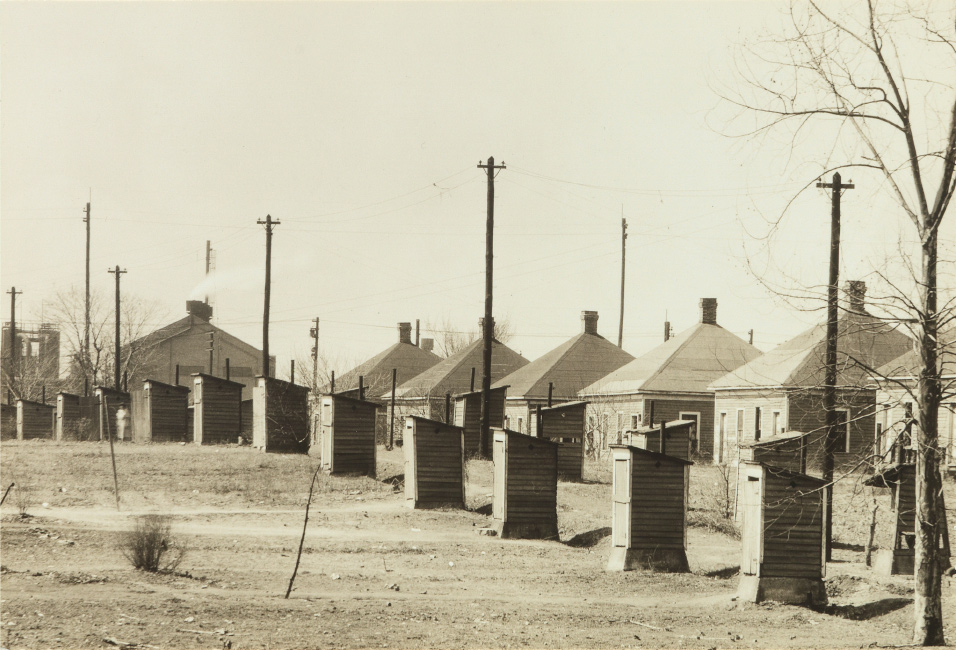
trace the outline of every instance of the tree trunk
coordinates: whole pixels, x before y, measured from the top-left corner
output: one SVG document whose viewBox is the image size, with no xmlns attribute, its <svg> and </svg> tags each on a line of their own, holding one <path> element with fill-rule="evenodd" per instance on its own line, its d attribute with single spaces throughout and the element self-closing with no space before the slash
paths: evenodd
<svg viewBox="0 0 956 650">
<path fill-rule="evenodd" d="M 921 329 L 918 344 L 921 364 L 918 388 L 919 424 L 915 443 L 917 448 L 915 582 L 914 612 L 915 616 L 914 643 L 921 645 L 945 645 L 942 610 L 940 544 L 944 519 L 940 508 L 941 498 L 940 457 L 938 443 L 938 412 L 941 398 L 940 373 L 938 364 L 937 265 L 937 234 L 924 232 L 922 248 Z"/>
</svg>

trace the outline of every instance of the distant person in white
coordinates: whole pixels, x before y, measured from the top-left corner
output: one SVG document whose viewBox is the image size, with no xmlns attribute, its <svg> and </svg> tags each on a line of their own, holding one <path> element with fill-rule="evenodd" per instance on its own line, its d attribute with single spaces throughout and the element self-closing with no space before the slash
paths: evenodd
<svg viewBox="0 0 956 650">
<path fill-rule="evenodd" d="M 116 425 L 117 439 L 125 441 L 128 416 L 128 412 L 125 406 L 121 404 L 116 411 Z"/>
</svg>

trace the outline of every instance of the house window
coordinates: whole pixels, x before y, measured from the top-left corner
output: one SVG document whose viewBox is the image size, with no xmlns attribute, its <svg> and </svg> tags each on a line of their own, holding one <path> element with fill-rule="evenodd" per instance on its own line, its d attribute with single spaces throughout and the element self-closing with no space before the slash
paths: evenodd
<svg viewBox="0 0 956 650">
<path fill-rule="evenodd" d="M 724 460 L 726 440 L 726 428 L 727 412 L 721 412 L 719 416 L 718 425 L 718 437 L 716 451 L 718 463 L 722 463 Z"/>
<path fill-rule="evenodd" d="M 520 433 L 524 433 L 523 426 L 523 417 L 518 416 L 517 421 L 517 431 Z"/>
<path fill-rule="evenodd" d="M 698 433 L 700 422 L 700 412 L 679 412 L 679 420 L 692 421 L 695 423 L 690 432 L 690 445 L 692 453 L 697 453 L 699 449 L 699 438 Z"/>
<path fill-rule="evenodd" d="M 641 420 L 641 414 L 631 414 L 630 419 L 630 428 L 632 431 L 640 428 Z"/>
<path fill-rule="evenodd" d="M 735 441 L 738 445 L 742 441 L 743 437 L 744 419 L 744 409 L 741 408 L 736 410 L 735 435 Z"/>
<path fill-rule="evenodd" d="M 761 438 L 761 407 L 757 406 L 759 407 L 755 407 L 755 411 L 754 415 L 755 419 L 754 440 L 758 442 Z"/>
<path fill-rule="evenodd" d="M 617 444 L 621 444 L 622 442 L 624 428 L 625 416 L 624 412 L 617 412 L 617 421 L 616 440 Z"/>
<path fill-rule="evenodd" d="M 511 429 L 511 417 L 506 415 L 505 420 L 505 428 L 507 429 Z"/>
<path fill-rule="evenodd" d="M 849 413 L 847 409 L 835 409 L 836 419 L 836 423 L 837 427 L 835 432 L 836 440 L 834 448 L 837 453 L 850 453 Z"/>
<path fill-rule="evenodd" d="M 608 449 L 608 441 L 609 423 L 610 419 L 608 413 L 602 413 L 600 420 L 600 427 L 599 434 L 601 438 L 601 443 L 602 449 Z"/>
<path fill-rule="evenodd" d="M 783 433 L 783 428 L 781 425 L 781 415 L 780 411 L 773 411 L 771 421 L 771 433 L 774 434 Z"/>
</svg>

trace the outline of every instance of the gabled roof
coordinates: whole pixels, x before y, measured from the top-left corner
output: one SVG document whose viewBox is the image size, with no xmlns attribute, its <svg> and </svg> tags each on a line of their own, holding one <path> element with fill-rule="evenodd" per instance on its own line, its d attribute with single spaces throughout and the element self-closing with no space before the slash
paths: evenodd
<svg viewBox="0 0 956 650">
<path fill-rule="evenodd" d="M 223 335 L 237 345 L 245 348 L 254 354 L 261 355 L 261 350 L 247 343 L 206 320 L 192 315 L 188 315 L 170 324 L 160 328 L 135 340 L 132 344 L 137 349 L 149 348 L 195 329 L 201 332 L 216 332 L 216 336 Z"/>
<path fill-rule="evenodd" d="M 442 361 L 440 357 L 413 344 L 400 341 L 335 379 L 337 390 L 347 390 L 358 386 L 360 375 L 366 387 L 372 389 L 377 388 L 390 390 L 392 369 L 396 370 L 396 381 L 398 386 Z M 325 386 L 322 392 L 327 392 L 330 386 Z"/>
<path fill-rule="evenodd" d="M 646 391 L 685 392 L 704 392 L 715 379 L 759 356 L 761 351 L 717 324 L 699 323 L 581 390 L 579 396 L 625 394 Z"/>
<path fill-rule="evenodd" d="M 713 389 L 763 387 L 811 387 L 823 385 L 825 370 L 826 325 L 822 322 L 745 365 L 739 367 L 713 382 Z M 846 312 L 838 320 L 837 386 L 861 386 L 869 376 L 866 367 L 877 368 L 911 350 L 912 340 L 882 320 L 869 314 Z"/>
<path fill-rule="evenodd" d="M 433 395 L 456 394 L 469 391 L 471 387 L 471 369 L 476 368 L 476 377 L 481 378 L 482 360 L 482 340 L 479 338 L 455 354 L 441 361 L 425 371 L 400 385 L 396 390 L 396 397 L 412 399 Z M 526 358 L 494 339 L 492 349 L 492 357 L 491 380 L 495 382 L 528 363 Z"/>
<path fill-rule="evenodd" d="M 509 399 L 548 398 L 548 384 L 553 382 L 553 397 L 560 400 L 575 398 L 578 391 L 634 359 L 632 355 L 597 334 L 582 332 L 535 360 L 500 380 L 495 386 L 510 385 Z"/>
</svg>

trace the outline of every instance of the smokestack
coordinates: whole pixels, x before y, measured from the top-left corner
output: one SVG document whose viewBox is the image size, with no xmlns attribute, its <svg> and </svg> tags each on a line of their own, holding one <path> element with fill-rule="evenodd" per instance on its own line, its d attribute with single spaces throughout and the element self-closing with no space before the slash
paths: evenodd
<svg viewBox="0 0 956 650">
<path fill-rule="evenodd" d="M 411 344 L 411 322 L 398 322 L 399 338 L 399 342 L 402 343 Z"/>
<path fill-rule="evenodd" d="M 434 338 L 421 338 L 421 349 L 428 352 L 432 352 L 434 349 Z"/>
<path fill-rule="evenodd" d="M 848 281 L 845 286 L 844 290 L 846 295 L 847 310 L 853 313 L 865 313 L 865 305 L 866 283 L 863 281 Z"/>
<path fill-rule="evenodd" d="M 186 305 L 187 313 L 190 315 L 207 322 L 211 320 L 213 310 L 212 306 L 201 301 L 197 300 L 187 300 Z"/>
<path fill-rule="evenodd" d="M 668 341 L 670 337 L 671 328 L 671 324 L 669 321 L 665 321 L 664 324 L 664 342 Z"/>
<path fill-rule="evenodd" d="M 583 325 L 583 332 L 587 334 L 597 335 L 597 331 L 598 311 L 581 311 L 581 318 Z"/>
<path fill-rule="evenodd" d="M 699 303 L 700 307 L 700 322 L 704 324 L 717 325 L 717 298 L 701 298 Z"/>
</svg>

